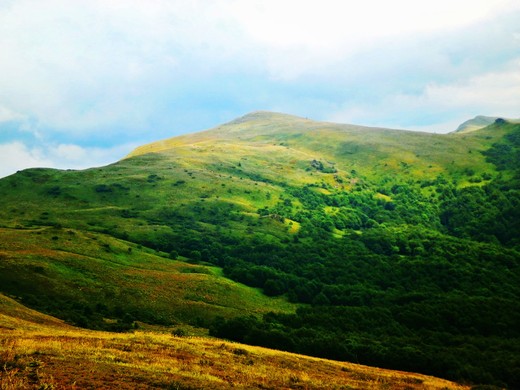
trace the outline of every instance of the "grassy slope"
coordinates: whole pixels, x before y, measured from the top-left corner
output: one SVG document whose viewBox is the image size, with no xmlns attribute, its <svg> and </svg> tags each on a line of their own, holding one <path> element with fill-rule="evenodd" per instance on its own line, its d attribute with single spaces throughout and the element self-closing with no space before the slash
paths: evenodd
<svg viewBox="0 0 520 390">
<path fill-rule="evenodd" d="M 127 311 L 148 311 L 156 318 L 163 319 L 168 323 L 184 322 L 191 318 L 200 317 L 210 319 L 217 315 L 227 317 L 245 312 L 258 313 L 273 310 L 290 310 L 290 305 L 281 300 L 268 299 L 259 291 L 220 277 L 218 268 L 192 264 L 164 258 L 138 246 L 103 234 L 51 227 L 43 227 L 36 229 L 1 229 L 0 253 L 2 277 L 5 289 L 9 284 L 13 290 L 31 290 L 35 300 L 41 295 L 50 295 L 61 301 L 70 301 L 92 306 L 99 302 L 111 306 L 122 306 Z"/>
<path fill-rule="evenodd" d="M 93 307 L 98 303 L 107 305 L 109 313 L 119 306 L 129 313 L 150 312 L 154 319 L 167 323 L 176 323 L 199 317 L 209 320 L 217 315 L 228 317 L 244 312 L 259 313 L 274 310 L 291 311 L 291 306 L 282 300 L 268 299 L 258 291 L 221 277 L 218 268 L 186 263 L 157 256 L 154 252 L 104 234 L 51 227 L 43 227 L 35 229 L 0 229 L 0 267 L 5 284 L 3 289 L 8 289 L 13 293 L 30 290 L 33 295 L 28 298 L 37 303 L 40 296 L 51 295 L 58 305 L 67 301 L 78 303 L 82 308 Z"/>
<path fill-rule="evenodd" d="M 137 148 L 129 157 L 139 156 L 148 153 L 162 153 L 172 159 L 189 156 L 204 164 L 208 161 L 222 161 L 230 158 L 229 153 L 235 158 L 235 162 L 260 155 L 264 165 L 274 159 L 287 158 L 270 167 L 275 173 L 277 169 L 289 175 L 286 180 L 302 184 L 302 180 L 312 180 L 301 176 L 298 163 L 307 162 L 311 159 L 323 160 L 334 164 L 341 173 L 347 174 L 353 169 L 361 169 L 368 174 L 379 176 L 390 172 L 414 178 L 434 177 L 441 173 L 455 173 L 469 167 L 485 170 L 492 168 L 478 152 L 486 149 L 505 133 L 497 128 L 492 132 L 473 134 L 460 134 L 454 133 L 446 135 L 365 127 L 312 121 L 283 114 L 258 112 L 244 117 L 211 130 L 161 141 Z"/>
<path fill-rule="evenodd" d="M 374 368 L 348 363 L 343 363 L 204 338 L 183 338 L 164 333 L 139 331 L 131 334 L 119 334 L 89 331 L 68 326 L 53 318 L 33 311 L 0 294 L 0 389 L 41 388 L 63 389 L 68 388 L 111 388 L 128 389 L 147 388 L 204 389 L 247 388 L 279 389 L 283 388 L 328 389 L 465 389 L 465 387 L 433 377 Z"/>
<path fill-rule="evenodd" d="M 464 134 L 440 135 L 315 122 L 280 114 L 256 113 L 212 130 L 174 138 L 138 148 L 128 158 L 110 166 L 83 171 L 29 170 L 0 180 L 0 191 L 6 207 L 0 210 L 0 224 L 9 227 L 56 224 L 83 230 L 98 230 L 146 236 L 176 228 L 166 224 L 164 215 L 173 210 L 191 218 L 193 208 L 209 203 L 229 208 L 230 213 L 245 217 L 259 208 L 273 205 L 284 191 L 283 186 L 326 183 L 337 189 L 349 190 L 362 180 L 380 181 L 390 177 L 397 182 L 433 179 L 441 175 L 458 180 L 460 185 L 467 184 L 468 176 L 464 173 L 470 168 L 475 176 L 485 172 L 495 173 L 494 166 L 486 162 L 481 153 L 502 136 L 506 130 L 501 128 Z M 337 173 L 322 173 L 310 168 L 312 159 L 320 161 L 328 168 L 334 168 Z M 277 234 L 275 225 L 264 228 L 267 234 Z M 230 228 L 243 229 L 243 223 L 230 222 Z M 123 218 L 125 211 L 130 218 Z"/>
<path fill-rule="evenodd" d="M 107 167 L 80 171 L 60 171 L 49 169 L 28 170 L 5 179 L 0 184 L 0 193 L 5 206 L 0 212 L 0 222 L 5 228 L 0 231 L 1 280 L 4 292 L 30 299 L 28 304 L 59 315 L 59 309 L 46 303 L 58 296 L 57 304 L 76 301 L 78 305 L 91 307 L 100 304 L 108 306 L 110 318 L 121 308 L 133 317 L 146 320 L 142 312 L 150 312 L 150 322 L 176 323 L 190 321 L 206 326 L 217 315 L 227 317 L 247 313 L 256 314 L 269 311 L 294 311 L 296 307 L 280 299 L 267 298 L 259 291 L 239 284 L 222 277 L 219 268 L 188 264 L 181 255 L 179 262 L 168 259 L 168 254 L 150 251 L 132 243 L 116 239 L 113 235 L 135 242 L 155 242 L 175 230 L 175 222 L 168 222 L 169 208 L 174 208 L 190 217 L 196 207 L 204 201 L 203 196 L 221 197 L 219 203 L 241 218 L 250 218 L 247 213 L 256 211 L 253 200 L 261 196 L 250 191 L 251 182 L 236 176 L 230 178 L 204 167 L 205 161 L 195 162 L 197 157 L 189 159 L 180 158 L 173 160 L 150 155 L 135 159 L 130 159 Z M 245 232 L 246 226 L 240 221 L 230 222 L 227 228 Z M 272 234 L 271 229 L 266 228 L 266 235 Z"/>
</svg>

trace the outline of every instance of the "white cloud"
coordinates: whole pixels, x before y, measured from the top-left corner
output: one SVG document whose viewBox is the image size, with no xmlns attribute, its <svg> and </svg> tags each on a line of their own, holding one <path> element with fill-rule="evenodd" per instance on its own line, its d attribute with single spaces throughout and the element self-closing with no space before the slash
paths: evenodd
<svg viewBox="0 0 520 390">
<path fill-rule="evenodd" d="M 11 143 L 0 144 L 0 156 L 2 156 L 2 163 L 0 166 L 0 178 L 10 175 L 19 170 L 30 168 L 40 167 L 64 169 L 83 169 L 98 166 L 102 166 L 116 161 L 122 158 L 138 145 L 136 144 L 127 144 L 109 148 L 87 147 L 82 147 L 72 144 L 44 145 L 32 148 L 21 142 L 9 142 Z"/>
<path fill-rule="evenodd" d="M 27 146 L 20 142 L 14 142 L 6 144 L 0 144 L 0 154 L 2 157 L 2 163 L 0 166 L 0 178 L 14 173 L 19 170 L 32 167 L 52 167 L 53 163 L 43 155 L 42 151 L 37 149 L 29 149 Z"/>
<path fill-rule="evenodd" d="M 9 119 L 24 120 L 25 127 L 45 140 L 50 132 L 65 134 L 74 142 L 85 133 L 97 138 L 109 131 L 130 137 L 153 131 L 161 132 L 160 137 L 171 135 L 171 126 L 187 112 L 203 112 L 203 116 L 220 118 L 223 113 L 262 108 L 270 101 L 281 109 L 299 106 L 305 114 L 305 104 L 315 101 L 322 108 L 322 117 L 333 116 L 327 108 L 359 102 L 363 89 L 370 90 L 376 98 L 371 105 L 393 100 L 387 96 L 423 90 L 426 85 L 449 86 L 456 77 L 463 83 L 488 71 L 491 66 L 514 53 L 513 41 L 518 51 L 518 24 L 515 20 L 506 26 L 512 31 L 501 30 L 493 24 L 500 15 L 519 15 L 520 3 L 515 0 L 442 0 L 426 3 L 409 0 L 382 1 L 314 0 L 193 0 L 125 0 L 19 0 L 0 2 L 0 121 Z M 461 34 L 465 38 L 487 26 L 499 32 L 489 38 L 480 36 L 482 48 L 465 44 L 463 53 L 459 47 Z M 323 96 L 300 96 L 305 84 L 319 85 Z M 344 108 L 360 112 L 366 110 L 363 104 Z M 190 130 L 197 129 L 199 117 L 194 117 Z M 496 49 L 487 52 L 494 42 Z"/>
<path fill-rule="evenodd" d="M 457 30 L 486 19 L 493 19 L 497 14 L 511 12 L 520 9 L 520 4 L 514 1 L 506 0 L 490 2 L 486 0 L 467 1 L 455 0 L 442 0 L 426 3 L 413 0 L 398 0 L 392 1 L 370 0 L 360 1 L 326 0 L 319 1 L 307 0 L 266 0 L 259 2 L 234 2 L 229 11 L 236 19 L 242 28 L 256 46 L 263 48 L 266 54 L 267 65 L 273 78 L 294 79 L 307 72 L 323 72 L 331 65 L 340 63 L 371 47 L 375 50 L 381 45 L 396 46 L 400 40 L 408 40 L 412 37 L 423 37 L 427 34 Z"/>
<path fill-rule="evenodd" d="M 83 147 L 72 144 L 62 144 L 50 146 L 46 149 L 47 155 L 55 162 L 55 166 L 60 168 L 77 169 L 82 169 L 96 166 L 100 166 L 112 163 L 122 158 L 139 145 L 135 143 L 125 144 L 112 147 L 103 148 L 97 147 Z"/>
<path fill-rule="evenodd" d="M 477 76 L 462 84 L 440 85 L 432 84 L 427 86 L 426 90 L 421 98 L 423 106 L 429 105 L 442 108 L 470 108 L 482 111 L 489 111 L 494 112 L 498 115 L 509 116 L 520 116 L 520 57 L 507 69 L 501 72 L 491 72 Z"/>
<path fill-rule="evenodd" d="M 446 132 L 454 130 L 462 122 L 479 114 L 516 118 L 520 118 L 520 57 L 498 71 L 493 71 L 478 75 L 463 81 L 445 84 L 437 83 L 428 83 L 423 90 L 415 94 L 398 94 L 386 96 L 376 103 L 362 104 L 351 104 L 347 103 L 327 118 L 334 121 L 377 125 L 381 125 L 425 131 Z M 437 119 L 443 117 L 448 117 L 452 119 L 431 124 L 431 118 Z"/>
<path fill-rule="evenodd" d="M 7 108 L 0 105 L 0 122 L 18 121 L 22 119 L 24 118 L 19 114 Z"/>
<path fill-rule="evenodd" d="M 165 91 L 171 95 L 186 82 L 187 77 L 196 79 L 220 63 L 225 63 L 224 68 L 241 62 L 236 50 L 244 50 L 239 34 L 233 30 L 233 26 L 219 10 L 218 2 L 196 1 L 191 2 L 175 1 L 75 1 L 53 0 L 43 1 L 21 0 L 0 11 L 0 52 L 5 55 L 0 62 L 0 103 L 8 109 L 36 117 L 43 126 L 82 132 L 86 129 L 109 125 L 118 125 L 130 128 L 142 128 L 161 102 Z"/>
</svg>

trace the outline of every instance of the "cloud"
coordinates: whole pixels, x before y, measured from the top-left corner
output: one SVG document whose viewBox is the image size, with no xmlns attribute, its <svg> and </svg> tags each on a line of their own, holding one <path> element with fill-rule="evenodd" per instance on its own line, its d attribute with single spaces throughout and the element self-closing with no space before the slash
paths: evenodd
<svg viewBox="0 0 520 390">
<path fill-rule="evenodd" d="M 384 126 L 391 126 L 416 130 L 443 132 L 452 131 L 462 122 L 478 114 L 502 116 L 508 118 L 520 118 L 520 57 L 498 71 L 493 71 L 478 75 L 462 82 L 444 83 L 428 83 L 419 93 L 411 94 L 399 94 L 387 96 L 376 104 L 364 105 L 352 105 L 348 104 L 331 115 L 329 119 L 335 121 L 360 123 Z M 448 117 L 452 119 L 439 123 L 438 118 Z"/>
<path fill-rule="evenodd" d="M 0 105 L 0 123 L 3 122 L 19 121 L 19 120 L 23 119 L 21 115 L 17 113 L 16 113 L 9 109 Z"/>
<path fill-rule="evenodd" d="M 475 108 L 482 112 L 494 112 L 499 115 L 510 116 L 520 116 L 520 57 L 504 71 L 491 72 L 477 76 L 462 84 L 440 85 L 432 84 L 428 85 L 421 99 L 422 106 L 431 105 L 442 109 Z"/>
<path fill-rule="evenodd" d="M 411 37 L 420 39 L 432 34 L 454 32 L 500 15 L 518 11 L 520 6 L 517 2 L 507 0 L 494 2 L 483 0 L 474 1 L 446 0 L 426 3 L 409 0 L 398 0 L 390 2 L 377 0 L 369 0 L 361 2 L 351 2 L 339 0 L 308 1 L 304 0 L 289 0 L 283 1 L 268 0 L 260 2 L 234 2 L 229 12 L 233 14 L 248 38 L 264 51 L 266 64 L 272 78 L 293 79 L 308 73 L 318 73 L 325 72 L 332 66 L 342 63 L 347 59 L 354 60 L 356 55 L 367 50 L 377 50 L 382 44 L 393 46 L 400 45 L 399 41 L 409 41 Z"/>
<path fill-rule="evenodd" d="M 138 145 L 136 144 L 128 144 L 107 148 L 91 148 L 70 144 L 44 145 L 36 147 L 31 147 L 21 142 L 12 142 L 0 144 L 0 154 L 2 157 L 2 163 L 0 166 L 0 177 L 4 177 L 22 169 L 39 167 L 65 169 L 84 169 L 96 166 L 101 166 L 114 162 L 123 157 Z"/>
<path fill-rule="evenodd" d="M 2 157 L 2 163 L 0 166 L 0 178 L 11 174 L 19 170 L 32 167 L 47 167 L 52 166 L 52 162 L 43 155 L 41 150 L 27 148 L 22 142 L 14 142 L 6 144 L 0 144 L 0 154 Z"/>
<path fill-rule="evenodd" d="M 7 54 L 0 63 L 0 103 L 8 109 L 37 118 L 42 126 L 70 132 L 82 132 L 86 129 L 104 131 L 108 125 L 124 127 L 128 130 L 145 128 L 152 116 L 165 104 L 164 100 L 181 99 L 186 87 L 186 79 L 196 80 L 214 75 L 215 68 L 229 71 L 245 57 L 235 52 L 247 53 L 237 33 L 219 10 L 218 2 L 196 1 L 192 2 L 170 1 L 143 2 L 139 1 L 77 1 L 73 2 L 56 0 L 42 1 L 20 0 L 3 9 L 0 15 L 0 52 Z"/>
<path fill-rule="evenodd" d="M 116 161 L 122 158 L 139 145 L 138 143 L 129 143 L 106 148 L 94 147 L 83 147 L 72 144 L 61 144 L 49 146 L 46 150 L 46 154 L 53 160 L 56 167 L 72 169 L 83 169 L 95 166 L 105 165 Z"/>
<path fill-rule="evenodd" d="M 408 0 L 385 1 L 296 0 L 193 0 L 125 0 L 28 0 L 0 1 L 0 122 L 15 121 L 20 123 L 19 134 L 32 134 L 42 144 L 110 147 L 137 139 L 151 141 L 181 133 L 207 128 L 252 110 L 273 109 L 319 119 L 338 119 L 368 124 L 420 126 L 446 122 L 467 114 L 475 115 L 485 111 L 509 111 L 512 105 L 502 99 L 486 102 L 469 99 L 472 90 L 493 89 L 492 82 L 485 88 L 482 84 L 489 75 L 507 73 L 505 66 L 519 57 L 520 46 L 518 20 L 520 16 L 520 2 L 513 0 L 442 0 L 427 3 Z M 450 101 L 460 111 L 450 110 L 440 96 L 448 94 L 459 97 Z M 9 138 L 0 134 L 1 143 L 18 140 L 11 129 Z M 518 94 L 510 87 L 511 101 L 517 102 Z M 25 143 L 31 152 L 33 145 Z"/>
</svg>

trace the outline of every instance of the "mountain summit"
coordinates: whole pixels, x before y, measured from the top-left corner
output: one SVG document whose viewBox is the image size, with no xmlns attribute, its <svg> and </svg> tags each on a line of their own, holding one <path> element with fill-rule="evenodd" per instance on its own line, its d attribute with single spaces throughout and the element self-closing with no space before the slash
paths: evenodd
<svg viewBox="0 0 520 390">
<path fill-rule="evenodd" d="M 469 132 L 477 130 L 485 127 L 490 125 L 498 119 L 498 117 L 495 117 L 479 115 L 472 119 L 466 121 L 461 124 L 454 132 Z"/>
<path fill-rule="evenodd" d="M 292 167 L 284 166 L 284 179 L 306 182 L 315 180 L 306 171 L 302 172 L 295 167 L 308 165 L 311 160 L 328 161 L 330 165 L 334 165 L 359 169 L 372 176 L 392 175 L 405 167 L 411 177 L 424 178 L 428 177 L 433 178 L 445 171 L 462 171 L 471 167 L 486 165 L 485 159 L 478 153 L 468 155 L 468 150 L 482 150 L 490 145 L 490 141 L 500 137 L 500 132 L 493 135 L 484 144 L 479 137 L 462 137 L 462 133 L 454 133 L 445 135 L 316 121 L 285 114 L 261 111 L 251 113 L 227 123 L 205 131 L 175 137 L 140 146 L 130 153 L 127 158 L 135 157 L 152 153 L 171 159 L 195 166 L 211 164 L 211 160 L 232 165 L 249 158 L 248 169 L 259 174 L 280 177 L 272 170 L 277 164 L 270 164 L 271 158 L 279 161 L 278 165 L 284 165 L 283 161 L 293 161 Z"/>
<path fill-rule="evenodd" d="M 484 128 L 492 124 L 496 121 L 502 122 L 505 121 L 513 123 L 520 123 L 520 119 L 505 119 L 500 117 L 488 116 L 479 115 L 472 119 L 465 121 L 454 131 L 460 133 L 465 133 L 470 132 Z"/>
<path fill-rule="evenodd" d="M 194 133 L 175 137 L 151 143 L 137 148 L 129 154 L 129 157 L 151 152 L 157 152 L 188 143 L 211 142 L 217 141 L 222 142 L 226 140 L 232 142 L 249 141 L 254 142 L 258 141 L 258 137 L 266 138 L 271 136 L 277 139 L 287 136 L 293 136 L 307 134 L 314 132 L 318 135 L 323 132 L 327 134 L 342 133 L 348 137 L 349 133 L 353 136 L 366 130 L 373 131 L 379 131 L 392 130 L 364 126 L 315 121 L 309 119 L 287 114 L 264 111 L 256 111 L 248 114 L 209 130 Z"/>
</svg>

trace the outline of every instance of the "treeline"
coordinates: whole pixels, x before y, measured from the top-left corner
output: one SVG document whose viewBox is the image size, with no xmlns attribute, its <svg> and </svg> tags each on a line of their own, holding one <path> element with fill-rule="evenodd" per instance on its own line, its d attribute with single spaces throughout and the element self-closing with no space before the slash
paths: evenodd
<svg viewBox="0 0 520 390">
<path fill-rule="evenodd" d="M 468 302 L 467 297 L 450 296 L 439 299 L 433 298 L 426 302 L 363 307 L 309 307 L 300 309 L 293 315 L 268 314 L 261 319 L 253 317 L 241 317 L 228 320 L 218 319 L 210 329 L 212 335 L 245 343 L 290 351 L 315 356 L 343 360 L 381 367 L 425 373 L 460 381 L 484 384 L 492 384 L 502 387 L 518 388 L 520 375 L 520 336 L 517 328 L 518 318 L 505 323 L 500 320 L 496 327 L 492 315 L 501 310 L 503 320 L 508 310 L 516 310 L 513 302 L 496 301 L 487 299 L 475 299 Z M 481 316 L 486 308 L 491 311 L 473 323 L 471 320 Z"/>
</svg>

